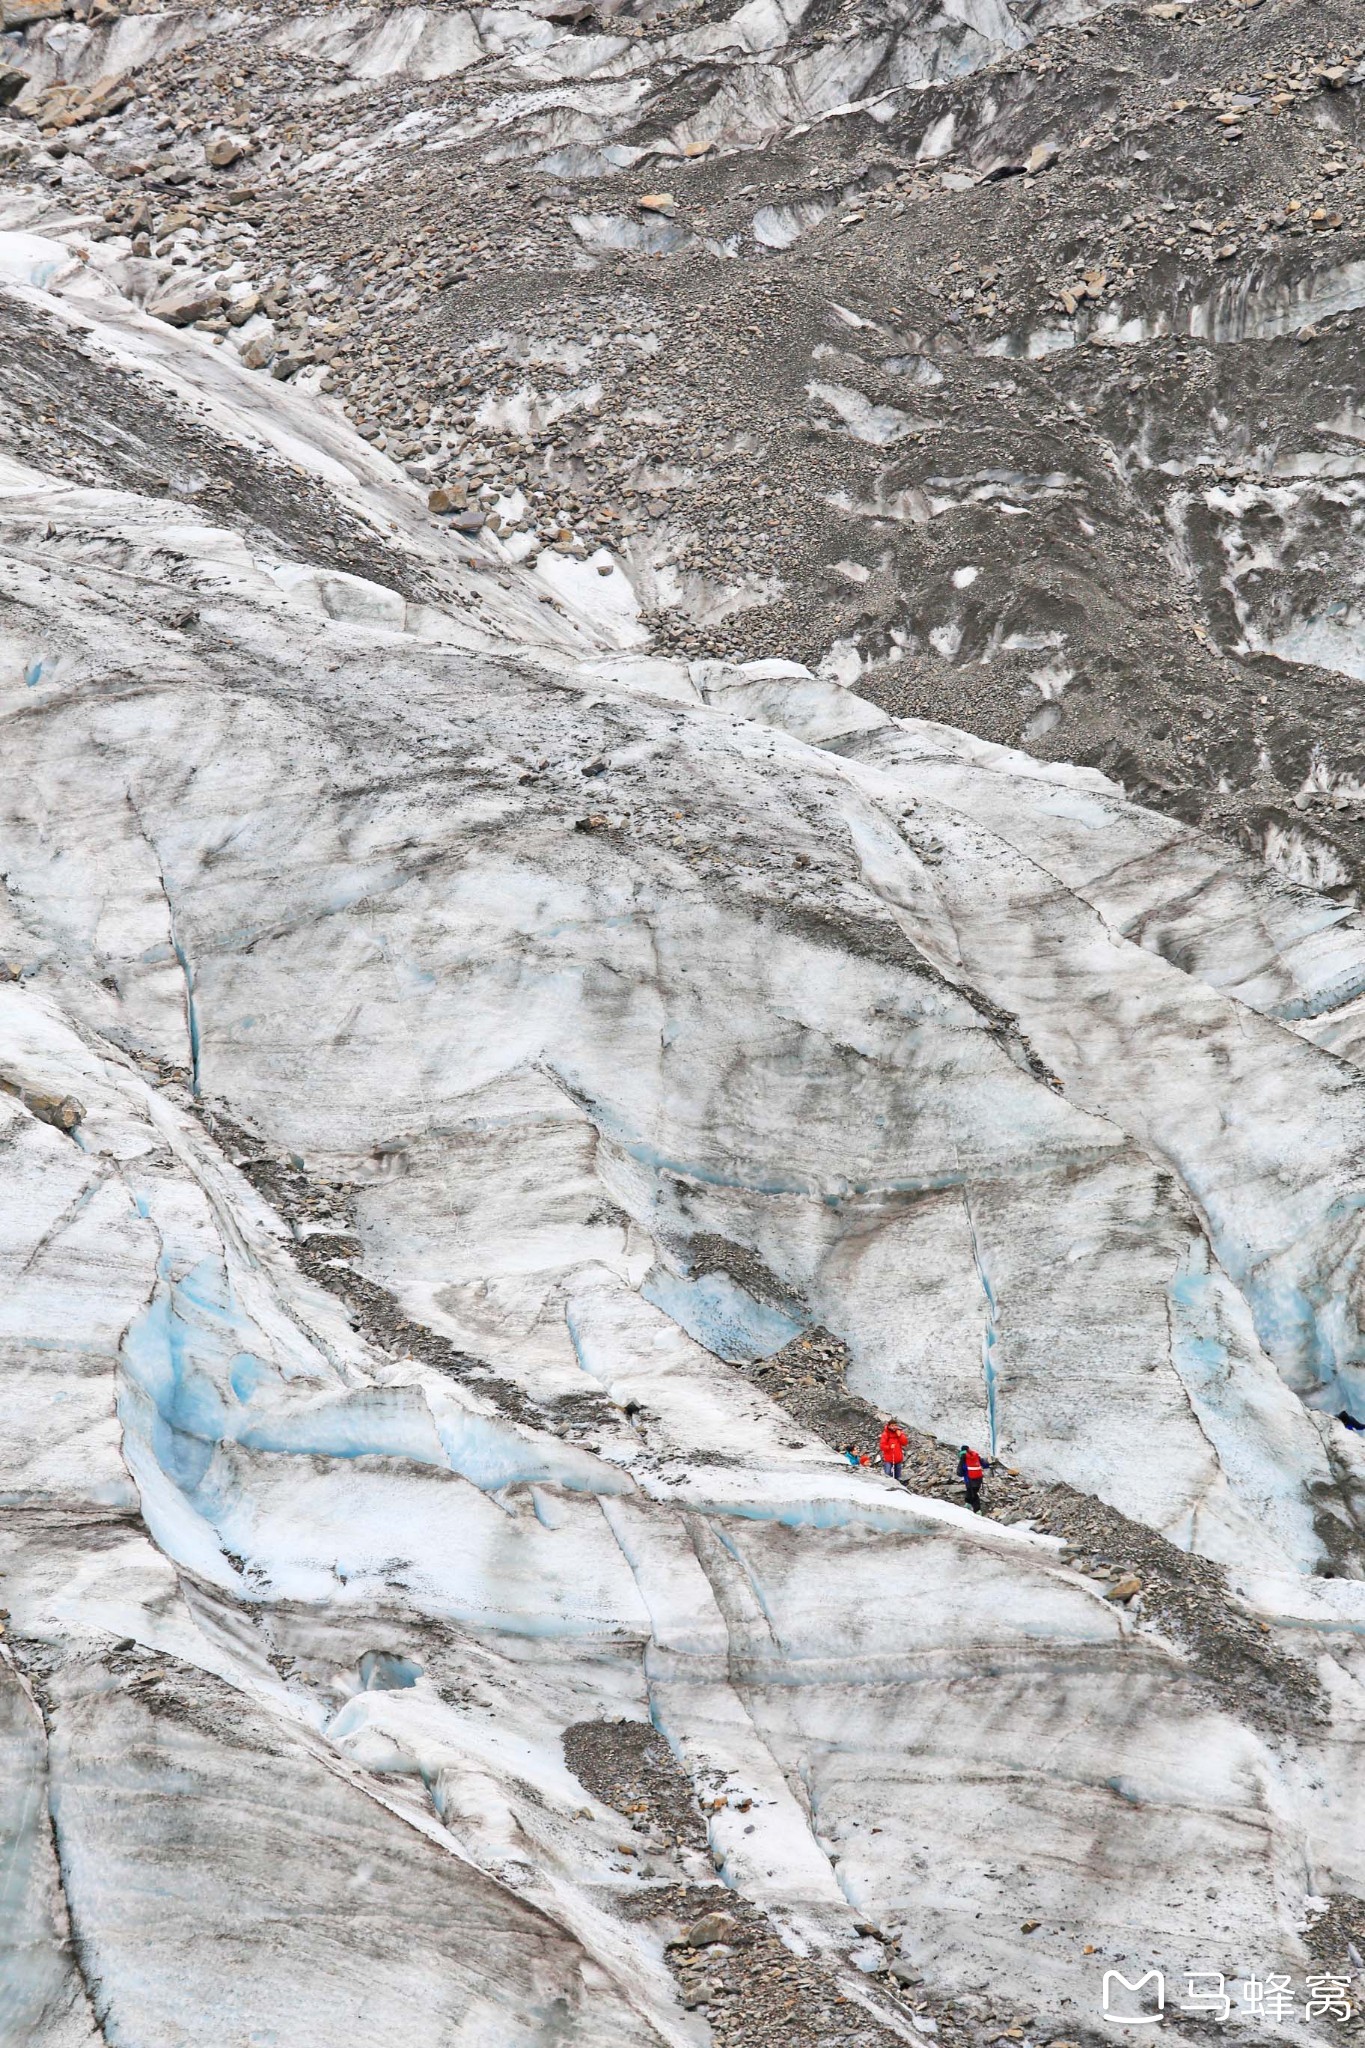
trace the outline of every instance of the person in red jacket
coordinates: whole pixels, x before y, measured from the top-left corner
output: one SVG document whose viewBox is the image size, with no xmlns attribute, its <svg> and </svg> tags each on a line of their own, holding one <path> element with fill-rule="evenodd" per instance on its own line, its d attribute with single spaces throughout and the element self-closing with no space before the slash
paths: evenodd
<svg viewBox="0 0 1365 2048">
<path fill-rule="evenodd" d="M 879 1443 L 879 1450 L 884 1473 L 898 1481 L 902 1480 L 903 1461 L 909 1438 L 899 1424 L 888 1420 L 882 1430 Z"/>
<path fill-rule="evenodd" d="M 985 1472 L 991 1468 L 990 1462 L 974 1449 L 964 1444 L 961 1448 L 957 1471 L 958 1477 L 963 1481 L 967 1506 L 974 1512 L 981 1513 L 981 1487 Z"/>
</svg>

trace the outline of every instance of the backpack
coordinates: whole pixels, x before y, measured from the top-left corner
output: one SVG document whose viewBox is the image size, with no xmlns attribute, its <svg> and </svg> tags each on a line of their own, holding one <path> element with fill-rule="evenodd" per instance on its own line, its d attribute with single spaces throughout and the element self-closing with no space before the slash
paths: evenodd
<svg viewBox="0 0 1365 2048">
<path fill-rule="evenodd" d="M 980 1456 L 973 1450 L 969 1450 L 964 1455 L 964 1474 L 967 1481 L 972 1484 L 979 1483 L 983 1476 L 983 1465 Z"/>
</svg>

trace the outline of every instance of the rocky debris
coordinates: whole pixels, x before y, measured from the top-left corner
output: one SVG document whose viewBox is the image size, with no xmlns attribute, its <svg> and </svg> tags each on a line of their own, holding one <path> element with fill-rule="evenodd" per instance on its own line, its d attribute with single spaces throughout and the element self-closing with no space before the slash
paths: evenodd
<svg viewBox="0 0 1365 2048">
<path fill-rule="evenodd" d="M 1311 239 L 1337 236 L 1344 265 L 1360 232 L 1359 44 L 1349 10 L 1335 2 L 1302 22 L 1283 10 L 1155 8 L 1056 29 L 886 106 L 773 139 L 758 159 L 682 129 L 667 189 L 640 164 L 594 159 L 586 188 L 576 161 L 552 148 L 490 177 L 480 64 L 444 79 L 370 77 L 342 120 L 332 64 L 268 38 L 167 51 L 120 83 L 122 125 L 100 130 L 90 95 L 39 100 L 67 154 L 36 175 L 104 181 L 116 233 L 143 219 L 150 261 L 232 258 L 272 329 L 215 310 L 258 371 L 317 379 L 426 491 L 457 484 L 518 557 L 607 546 L 628 567 L 658 646 L 687 654 L 801 657 L 859 671 L 860 687 L 890 708 L 963 722 L 987 736 L 1100 763 L 1144 797 L 1322 874 L 1362 858 L 1351 819 L 1330 818 L 1308 847 L 1280 827 L 1309 766 L 1300 672 L 1279 662 L 1269 613 L 1253 634 L 1228 612 L 1216 526 L 1184 509 L 1237 468 L 1277 459 L 1232 388 L 1210 292 L 1251 307 L 1312 290 Z M 1319 373 L 1320 393 L 1281 398 L 1275 439 L 1314 438 L 1350 395 L 1346 348 Z M 1237 376 L 1248 391 L 1307 327 L 1336 349 L 1334 317 L 1238 341 Z M 591 216 L 661 232 L 684 211 L 693 234 L 661 253 L 621 232 L 590 259 L 570 223 Z M 398 119 L 449 120 L 462 107 L 478 131 L 420 159 L 391 136 Z M 668 88 L 674 112 L 705 103 L 713 74 L 682 68 Z M 1148 452 L 1176 403 L 1189 415 L 1188 451 Z M 795 29 L 792 58 L 836 48 L 848 29 Z M 1327 743 L 1344 755 L 1356 740 L 1345 707 L 1326 711 Z M 866 542 L 880 565 L 860 583 L 834 571 Z M 1173 583 L 1164 538 L 1175 520 L 1192 548 Z M 627 43 L 653 32 L 628 6 L 611 19 Z M 987 567 L 963 598 L 950 579 L 977 555 Z M 228 138 L 251 149 L 218 168 L 209 159 Z M 460 177 L 459 217 L 443 204 L 449 175 Z M 191 203 L 172 230 L 171 189 Z M 1207 732 L 1210 695 L 1226 712 Z"/>
<path fill-rule="evenodd" d="M 817 1955 L 800 1956 L 787 1946 L 747 1901 L 734 1897 L 726 1914 L 738 1923 L 723 1944 L 696 1948 L 685 1933 L 667 1947 L 668 1960 L 678 1976 L 684 2006 L 704 2009 L 714 2038 L 744 2048 L 872 2048 L 872 2043 L 904 2038 L 907 2025 L 918 2035 L 949 2044 L 1028 2040 L 1032 2043 L 1059 2040 L 1065 2030 L 1061 2020 L 1039 2013 L 1016 2014 L 998 1994 L 962 1993 L 950 1999 L 929 1989 L 922 1972 L 893 1952 L 906 1929 L 900 1920 L 882 1928 L 864 1922 L 860 1976 L 868 2002 L 851 1995 L 850 1976 Z M 659 1903 L 681 1916 L 707 1899 L 703 1890 L 662 1893 Z M 892 1959 L 877 1968 L 876 1955 L 890 1952 Z M 894 2016 L 895 2030 L 884 2022 Z"/>
<path fill-rule="evenodd" d="M 172 394 L 130 383 L 68 326 L 11 294 L 0 299 L 0 377 L 11 403 L 0 409 L 0 449 L 79 483 L 183 498 L 188 503 L 212 508 L 215 518 L 239 526 L 269 549 L 365 578 L 420 602 L 434 593 L 410 558 L 386 546 L 376 532 L 294 465 L 221 435 Z"/>
<path fill-rule="evenodd" d="M 1063 1559 L 1094 1578 L 1109 1581 L 1109 1596 L 1140 1610 L 1138 1626 L 1155 1630 L 1188 1651 L 1196 1680 L 1229 1709 L 1274 1732 L 1322 1721 L 1327 1701 L 1312 1666 L 1281 1650 L 1270 1636 L 1269 1626 L 1233 1596 L 1222 1568 L 1206 1559 L 1195 1557 L 1093 1498 L 1065 1485 L 1042 1488 L 1033 1526 L 1067 1540 Z"/>
<path fill-rule="evenodd" d="M 621 1719 L 578 1722 L 564 1732 L 565 1761 L 587 1791 L 607 1805 L 632 1818 L 643 1832 L 661 1833 L 679 1847 L 704 1851 L 708 1838 L 694 1788 L 661 1734 L 647 1723 Z"/>
<path fill-rule="evenodd" d="M 766 1919 L 748 1902 L 735 1896 L 723 1916 L 733 1923 L 724 1943 L 695 1948 L 684 1934 L 667 1944 L 666 1957 L 677 1978 L 684 2008 L 704 2011 L 713 2040 L 738 2048 L 865 2048 L 902 2039 L 913 2008 L 947 2042 L 973 2039 L 973 2032 L 955 2020 L 953 2006 L 925 1995 L 922 1984 L 901 1986 L 888 1971 L 866 1981 L 865 1997 L 855 1999 L 847 1986 L 847 1973 L 817 1954 L 799 1955 L 780 1938 Z M 681 1887 L 658 1894 L 655 1907 L 681 1921 L 708 1903 L 705 1889 Z M 887 2024 L 893 2012 L 900 2026 Z"/>
<path fill-rule="evenodd" d="M 36 95 L 27 110 L 38 127 L 47 135 L 85 127 L 89 123 L 118 114 L 135 99 L 134 87 L 121 78 L 106 75 L 89 85 L 54 82 Z M 28 82 L 26 76 L 13 98 Z M 71 153 L 69 142 L 65 146 L 67 154 Z"/>
<path fill-rule="evenodd" d="M 1318 1900 L 1310 1901 L 1304 1943 L 1315 1962 L 1324 1969 L 1359 1984 L 1365 1965 L 1365 1900 L 1339 1893 L 1325 1902 Z"/>
<path fill-rule="evenodd" d="M 837 1958 L 795 1954 L 752 1902 L 719 1886 L 669 1885 L 613 1896 L 613 1909 L 629 1919 L 655 1921 L 685 2009 L 704 2012 L 715 2037 L 738 2048 L 863 2048 L 900 2038 L 877 2017 L 877 1997 L 891 2000 L 903 2023 L 910 2010 L 936 2015 L 935 2026 L 948 2041 L 973 2037 L 957 2025 L 947 2001 L 929 1999 L 922 1975 L 898 1960 L 880 1976 L 867 2004 L 852 2000 L 841 1984 Z M 564 1732 L 565 1761 L 591 1795 L 630 1818 L 643 1835 L 671 1837 L 677 1847 L 705 1848 L 706 1834 L 696 1791 L 661 1735 L 645 1722 L 620 1720 L 579 1722 Z"/>
</svg>

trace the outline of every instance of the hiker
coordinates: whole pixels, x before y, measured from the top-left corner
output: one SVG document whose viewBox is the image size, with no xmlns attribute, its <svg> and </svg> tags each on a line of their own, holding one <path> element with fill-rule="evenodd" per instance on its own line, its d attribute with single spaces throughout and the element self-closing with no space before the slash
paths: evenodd
<svg viewBox="0 0 1365 2048">
<path fill-rule="evenodd" d="M 967 1506 L 974 1512 L 981 1513 L 981 1487 L 985 1471 L 991 1469 L 990 1462 L 965 1443 L 960 1448 L 957 1476 L 963 1481 Z"/>
<path fill-rule="evenodd" d="M 850 1467 L 856 1470 L 860 1468 L 862 1461 L 861 1455 L 854 1443 L 848 1442 L 842 1448 L 842 1453 L 845 1457 Z"/>
<path fill-rule="evenodd" d="M 1338 1420 L 1349 1430 L 1355 1432 L 1365 1431 L 1365 1424 L 1359 1421 L 1347 1410 L 1339 1411 Z"/>
<path fill-rule="evenodd" d="M 908 1443 L 908 1437 L 902 1428 L 895 1422 L 888 1420 L 882 1430 L 879 1443 L 879 1448 L 883 1472 L 899 1482 L 902 1478 L 904 1456 Z"/>
</svg>

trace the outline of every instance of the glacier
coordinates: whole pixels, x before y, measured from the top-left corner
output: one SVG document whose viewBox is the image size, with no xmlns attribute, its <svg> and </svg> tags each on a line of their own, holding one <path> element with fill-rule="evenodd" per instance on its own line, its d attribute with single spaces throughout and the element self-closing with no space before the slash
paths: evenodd
<svg viewBox="0 0 1365 2048">
<path fill-rule="evenodd" d="M 0 473 L 5 608 L 0 647 L 0 1059 L 4 1840 L 0 2040 L 66 2044 L 616 2044 L 708 2040 L 667 1963 L 679 1881 L 756 1906 L 794 1955 L 823 1957 L 873 2039 L 922 2036 L 879 1965 L 897 1954 L 946 2002 L 997 1986 L 1074 2037 L 1097 2034 L 1099 1968 L 1305 1970 L 1312 1901 L 1365 1897 L 1365 1449 L 1339 1415 L 1365 1416 L 1365 928 L 1357 914 L 1140 805 L 1104 777 L 887 713 L 795 663 L 688 662 L 640 653 L 615 600 L 580 579 L 554 596 L 491 535 L 444 554 L 412 489 L 313 393 L 251 376 L 198 335 L 162 328 L 66 243 L 0 237 L 7 289 L 153 404 L 194 414 L 364 528 L 373 578 L 310 561 L 298 538 L 240 531 L 174 499 L 73 484 L 5 457 Z M 1226 1608 L 1315 1704 L 1294 1721 L 1240 1667 L 1126 1604 L 1036 1515 L 1008 1525 L 851 1468 L 748 1368 L 817 1326 L 847 1346 L 849 1392 L 949 1447 L 965 1441 L 1220 1571 Z M 706 1843 L 621 1853 L 622 1816 L 574 1775 L 566 1732 L 617 1719 L 656 1728 L 700 1803 Z"/>
</svg>

